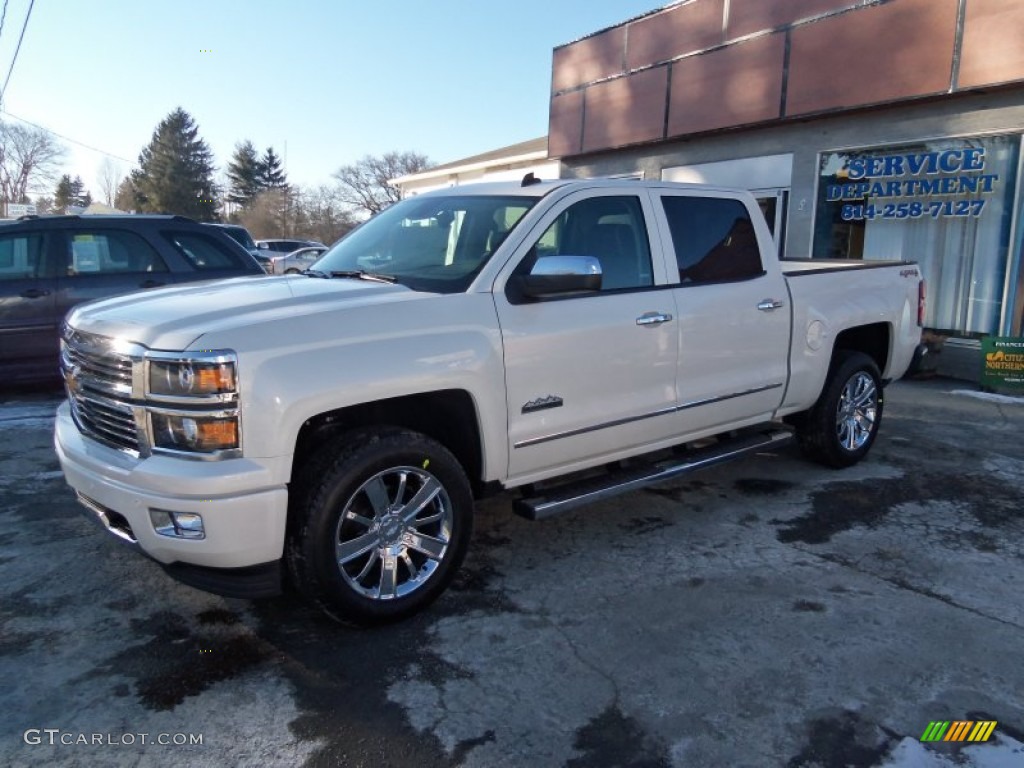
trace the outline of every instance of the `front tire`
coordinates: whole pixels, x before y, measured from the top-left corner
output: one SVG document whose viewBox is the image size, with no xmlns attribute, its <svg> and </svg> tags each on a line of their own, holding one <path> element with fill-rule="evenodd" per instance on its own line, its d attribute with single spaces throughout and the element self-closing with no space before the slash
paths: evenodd
<svg viewBox="0 0 1024 768">
<path fill-rule="evenodd" d="M 884 401 L 880 371 L 873 359 L 863 353 L 849 350 L 838 350 L 835 354 L 821 395 L 813 407 L 801 418 L 796 421 L 797 437 L 802 450 L 807 458 L 833 468 L 845 468 L 859 462 L 869 451 L 877 435 L 881 421 Z"/>
<path fill-rule="evenodd" d="M 294 488 L 287 556 L 290 573 L 299 591 L 335 618 L 364 625 L 398 620 L 423 609 L 441 594 L 453 578 L 467 551 L 473 520 L 473 498 L 466 475 L 458 461 L 443 445 L 419 433 L 391 427 L 349 432 L 323 446 L 321 457 L 304 470 Z"/>
</svg>

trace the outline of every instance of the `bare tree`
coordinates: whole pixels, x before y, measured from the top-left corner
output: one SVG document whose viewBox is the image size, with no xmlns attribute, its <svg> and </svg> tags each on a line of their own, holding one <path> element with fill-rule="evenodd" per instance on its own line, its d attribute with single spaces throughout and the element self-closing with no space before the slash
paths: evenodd
<svg viewBox="0 0 1024 768">
<path fill-rule="evenodd" d="M 116 199 L 119 187 L 124 176 L 121 164 L 116 161 L 107 155 L 101 163 L 98 170 L 98 177 L 100 188 L 105 204 L 113 207 Z"/>
<path fill-rule="evenodd" d="M 55 181 L 65 154 L 65 148 L 45 130 L 0 121 L 0 194 L 5 202 L 27 202 L 29 191 L 49 190 Z"/>
<path fill-rule="evenodd" d="M 257 239 L 279 238 L 287 236 L 285 217 L 288 201 L 286 191 L 282 189 L 268 189 L 257 194 L 248 205 L 237 213 L 237 220 Z"/>
<path fill-rule="evenodd" d="M 353 228 L 357 223 L 351 211 L 341 198 L 339 188 L 325 185 L 310 189 L 297 189 L 295 197 L 295 219 L 294 226 L 296 236 L 305 237 L 329 244 L 334 242 Z"/>
<path fill-rule="evenodd" d="M 353 164 L 342 166 L 333 176 L 339 183 L 341 200 L 349 206 L 373 215 L 401 199 L 400 190 L 390 183 L 394 178 L 424 170 L 429 167 L 430 162 L 426 156 L 413 152 L 389 152 L 381 156 L 366 155 L 360 160 Z"/>
</svg>

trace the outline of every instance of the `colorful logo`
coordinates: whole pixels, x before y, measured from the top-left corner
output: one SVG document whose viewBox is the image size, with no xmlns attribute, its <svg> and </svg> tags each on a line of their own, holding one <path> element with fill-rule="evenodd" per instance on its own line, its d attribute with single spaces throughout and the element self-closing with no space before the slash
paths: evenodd
<svg viewBox="0 0 1024 768">
<path fill-rule="evenodd" d="M 935 742 L 939 741 L 954 742 L 983 742 L 988 740 L 991 736 L 998 721 L 931 721 L 920 738 L 920 742 Z"/>
</svg>

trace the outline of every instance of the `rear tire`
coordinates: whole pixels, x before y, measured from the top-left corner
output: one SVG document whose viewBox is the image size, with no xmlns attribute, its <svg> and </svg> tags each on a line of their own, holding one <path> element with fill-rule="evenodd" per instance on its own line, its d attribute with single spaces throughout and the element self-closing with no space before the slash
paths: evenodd
<svg viewBox="0 0 1024 768">
<path fill-rule="evenodd" d="M 808 412 L 793 420 L 801 449 L 807 458 L 832 468 L 845 468 L 857 463 L 866 456 L 876 438 L 882 417 L 884 400 L 880 373 L 875 361 L 864 353 L 847 350 L 836 350 L 822 393 L 817 402 Z"/>
<path fill-rule="evenodd" d="M 396 428 L 384 427 L 347 432 L 326 444 L 293 485 L 286 558 L 292 580 L 300 592 L 334 618 L 363 625 L 399 620 L 425 608 L 445 590 L 466 555 L 473 521 L 473 498 L 463 467 L 445 447 L 423 434 Z"/>
</svg>

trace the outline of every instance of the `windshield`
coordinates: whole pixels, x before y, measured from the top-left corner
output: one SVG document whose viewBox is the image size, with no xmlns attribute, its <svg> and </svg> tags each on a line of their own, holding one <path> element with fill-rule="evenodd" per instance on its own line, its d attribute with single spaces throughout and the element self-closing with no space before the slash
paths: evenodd
<svg viewBox="0 0 1024 768">
<path fill-rule="evenodd" d="M 369 220 L 338 242 L 312 267 L 313 271 L 329 275 L 334 272 L 379 274 L 394 277 L 395 281 L 417 290 L 447 293 L 464 291 L 511 230 L 539 198 L 524 196 L 453 196 L 412 198 L 397 203 Z"/>
</svg>

